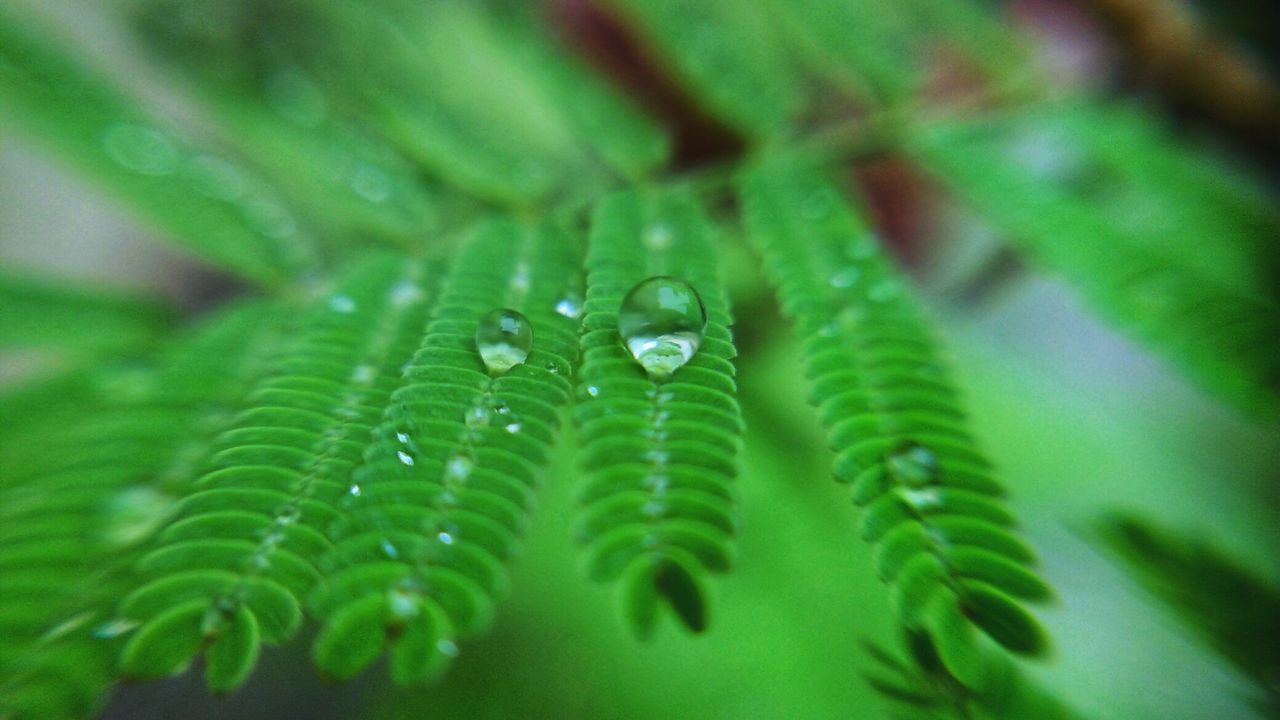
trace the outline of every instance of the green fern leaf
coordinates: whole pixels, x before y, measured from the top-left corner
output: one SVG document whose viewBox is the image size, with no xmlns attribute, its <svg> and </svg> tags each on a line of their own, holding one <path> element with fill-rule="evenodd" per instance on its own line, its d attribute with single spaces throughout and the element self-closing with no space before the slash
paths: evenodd
<svg viewBox="0 0 1280 720">
<path fill-rule="evenodd" d="M 576 356 L 575 319 L 560 311 L 578 283 L 568 239 L 552 226 L 533 227 L 496 219 L 471 232 L 443 290 L 421 346 L 404 370 L 405 383 L 394 392 L 342 502 L 343 515 L 332 530 L 335 546 L 325 566 L 326 580 L 312 595 L 310 605 L 323 624 L 312 655 L 323 672 L 334 677 L 351 677 L 389 648 L 393 680 L 419 683 L 437 675 L 457 652 L 456 640 L 485 630 L 507 579 L 503 563 L 512 555 L 532 502 L 532 492 L 557 431 L 559 408 L 567 401 L 572 363 Z M 475 347 L 477 322 L 497 305 L 523 313 L 532 324 L 535 339 L 527 361 L 498 376 L 488 374 Z"/>
<path fill-rule="evenodd" d="M 315 264 L 315 250 L 296 220 L 262 183 L 234 166 L 236 162 L 205 153 L 178 135 L 161 128 L 107 82 L 39 38 L 42 31 L 19 19 L 8 7 L 0 15 L 0 95 L 6 97 L 0 115 L 51 146 L 110 193 L 128 201 L 134 209 L 203 258 L 262 284 L 277 284 Z M 233 193 L 220 182 L 229 172 L 241 180 Z"/>
<path fill-rule="evenodd" d="M 211 437 L 262 370 L 281 331 L 280 314 L 259 304 L 230 307 L 211 322 L 179 338 L 148 368 L 113 368 L 75 377 L 78 413 L 69 417 L 54 415 L 60 432 L 28 436 L 5 451 L 6 470 L 0 492 L 0 610 L 0 631 L 7 640 L 0 649 L 0 715 L 38 718 L 92 715 L 113 673 L 116 639 L 133 626 L 108 617 L 102 609 L 113 604 L 129 589 L 128 563 L 137 556 L 139 546 L 162 525 L 171 510 L 174 490 L 189 477 L 192 458 L 207 452 Z"/>
<path fill-rule="evenodd" d="M 913 152 L 963 198 L 972 203 L 1009 234 L 1011 241 L 1076 285 L 1094 307 L 1171 359 L 1193 377 L 1246 410 L 1268 417 L 1280 413 L 1280 368 L 1274 348 L 1280 333 L 1280 308 L 1275 291 L 1277 264 L 1273 243 L 1280 219 L 1266 193 L 1204 158 L 1181 149 L 1161 137 L 1140 114 L 1072 101 L 975 121 L 940 121 L 916 133 Z"/>
<path fill-rule="evenodd" d="M 720 287 L 713 228 L 694 201 L 676 192 L 655 190 L 611 195 L 597 206 L 592 226 L 581 380 L 575 414 L 587 478 L 578 491 L 584 507 L 579 520 L 579 537 L 588 544 L 588 570 L 595 580 L 619 580 L 624 615 L 637 635 L 645 638 L 653 631 L 658 600 L 666 603 L 688 629 L 699 631 L 706 627 L 707 608 L 702 575 L 726 570 L 730 561 L 730 542 L 735 523 L 730 484 L 735 474 L 742 424 L 736 396 L 728 303 Z M 701 295 L 708 315 L 706 337 L 697 353 L 666 382 L 653 381 L 627 353 L 618 334 L 618 311 L 624 295 L 640 280 L 666 274 L 690 282 Z"/>
<path fill-rule="evenodd" d="M 155 548 L 139 560 L 137 570 L 145 580 L 121 602 L 119 617 L 142 625 L 122 654 L 122 671 L 161 670 L 186 664 L 154 663 L 148 657 L 150 628 L 167 621 L 174 606 L 199 603 L 210 613 L 199 630 L 209 645 L 208 677 L 211 688 L 225 690 L 247 677 L 244 649 L 225 666 L 212 664 L 213 651 L 245 644 L 242 635 L 275 644 L 291 637 L 300 625 L 303 601 L 321 579 L 317 566 L 330 545 L 324 533 L 339 516 L 338 503 L 347 491 L 346 477 L 356 462 L 425 320 L 429 271 L 398 258 L 373 256 L 356 267 L 329 296 L 317 301 L 295 344 L 276 363 L 277 374 L 262 381 L 248 397 L 249 407 L 219 439 L 206 464 L 207 471 L 178 505 L 173 522 L 161 533 Z M 204 645 L 174 639 L 172 647 L 198 652 Z M 251 622 L 239 619 L 243 608 L 253 615 Z M 234 633 L 239 640 L 223 640 L 223 632 Z"/>
<path fill-rule="evenodd" d="M 973 580 L 990 577 L 1009 594 L 1043 597 L 1042 583 L 1027 580 L 1031 551 L 1008 530 L 1009 518 L 999 501 L 1001 489 L 967 431 L 957 395 L 946 376 L 932 337 L 904 282 L 881 253 L 871 232 L 814 164 L 799 157 L 779 156 L 765 160 L 744 177 L 742 196 L 749 231 L 763 251 L 769 277 L 777 287 L 783 308 L 795 321 L 804 345 L 812 393 L 836 454 L 836 479 L 853 485 L 855 500 L 862 506 L 861 535 L 876 546 L 878 572 L 892 586 L 895 611 L 906 627 L 929 630 L 949 671 L 969 685 L 980 681 L 981 661 L 973 624 L 1012 651 L 1037 654 L 1044 646 L 1038 626 L 1008 595 Z M 999 568 L 972 561 L 975 550 L 999 557 Z M 963 561 L 951 562 L 958 551 Z"/>
</svg>

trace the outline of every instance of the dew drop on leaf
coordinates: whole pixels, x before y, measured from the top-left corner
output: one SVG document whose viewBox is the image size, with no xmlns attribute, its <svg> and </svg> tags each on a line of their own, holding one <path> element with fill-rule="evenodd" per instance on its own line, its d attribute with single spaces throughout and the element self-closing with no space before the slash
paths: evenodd
<svg viewBox="0 0 1280 720">
<path fill-rule="evenodd" d="M 482 405 L 477 405 L 468 409 L 465 414 L 465 422 L 468 427 L 474 429 L 488 427 L 490 423 L 490 410 L 486 407 Z"/>
<path fill-rule="evenodd" d="M 886 461 L 889 471 L 897 481 L 910 487 L 921 487 L 931 484 L 936 478 L 938 468 L 936 455 L 931 450 L 921 445 L 912 443 L 902 447 L 892 454 Z"/>
<path fill-rule="evenodd" d="M 555 311 L 562 316 L 571 319 L 577 319 L 581 317 L 583 312 L 583 308 L 581 303 L 576 297 L 564 297 L 557 302 L 555 306 Z"/>
<path fill-rule="evenodd" d="M 496 376 L 504 374 L 513 367 L 524 363 L 529 355 L 533 341 L 532 325 L 524 315 L 514 310 L 502 308 L 491 311 L 482 318 L 477 327 L 475 339 L 477 349 L 490 374 Z"/>
<path fill-rule="evenodd" d="M 665 380 L 692 358 L 703 340 L 707 322 L 706 310 L 696 290 L 686 282 L 673 277 L 657 276 L 643 281 L 630 290 L 625 297 L 619 311 L 619 332 L 626 348 L 651 377 L 658 380 Z"/>
</svg>

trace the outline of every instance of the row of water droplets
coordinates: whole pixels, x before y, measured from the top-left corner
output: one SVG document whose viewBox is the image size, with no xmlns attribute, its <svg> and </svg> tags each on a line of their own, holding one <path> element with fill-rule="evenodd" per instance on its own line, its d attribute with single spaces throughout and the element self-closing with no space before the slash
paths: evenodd
<svg viewBox="0 0 1280 720">
<path fill-rule="evenodd" d="M 331 469 L 329 462 L 352 433 L 366 430 L 366 425 L 356 422 L 360 417 L 360 406 L 366 406 L 378 380 L 380 365 L 385 363 L 395 343 L 395 326 L 425 295 L 420 285 L 421 267 L 411 262 L 404 277 L 391 287 L 377 315 L 377 324 L 371 334 L 371 341 L 360 362 L 354 365 L 344 385 L 346 390 L 331 414 L 332 423 L 325 429 L 321 443 L 310 466 L 299 480 L 290 498 L 276 510 L 272 526 L 265 531 L 259 545 L 248 559 L 235 589 L 217 600 L 207 613 L 201 627 L 207 636 L 214 634 L 236 609 L 251 579 L 268 571 L 271 566 L 271 556 L 286 542 L 288 529 L 303 520 L 303 501 L 312 496 L 317 485 Z M 329 298 L 329 311 L 341 314 L 352 314 L 358 309 L 354 300 L 344 295 L 334 295 Z"/>
<path fill-rule="evenodd" d="M 862 324 L 874 315 L 901 311 L 892 305 L 903 297 L 903 284 L 887 270 L 875 232 L 850 232 L 842 243 L 830 246 L 830 252 L 818 262 L 818 267 L 835 267 L 826 278 L 834 300 L 829 307 L 838 308 L 835 315 L 818 329 L 821 337 L 857 337 L 863 329 Z M 932 449 L 913 441 L 905 441 L 892 448 L 884 458 L 885 471 L 895 486 L 894 492 L 917 513 L 923 513 L 940 506 L 941 500 L 937 485 L 939 473 L 938 458 Z M 843 200 L 829 188 L 820 188 L 810 193 L 801 201 L 799 212 L 804 220 L 817 225 L 836 218 Z M 936 376 L 940 371 L 935 365 L 917 368 L 923 375 Z"/>
</svg>

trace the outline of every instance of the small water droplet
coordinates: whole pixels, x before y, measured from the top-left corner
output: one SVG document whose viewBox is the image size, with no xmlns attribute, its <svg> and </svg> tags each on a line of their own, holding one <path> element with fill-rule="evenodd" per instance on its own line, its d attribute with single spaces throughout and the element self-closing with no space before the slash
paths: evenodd
<svg viewBox="0 0 1280 720">
<path fill-rule="evenodd" d="M 911 443 L 898 450 L 889 457 L 886 462 L 889 471 L 897 481 L 911 487 L 917 488 L 925 486 L 933 482 L 936 478 L 938 468 L 936 456 L 931 450 L 919 444 Z"/>
<path fill-rule="evenodd" d="M 923 511 L 939 507 L 941 504 L 941 496 L 935 488 L 926 488 L 921 490 L 911 489 L 901 490 L 899 494 L 907 503 L 917 510 Z"/>
<path fill-rule="evenodd" d="M 403 444 L 409 444 L 411 441 L 409 434 L 405 432 L 397 431 L 395 434 L 396 439 Z"/>
<path fill-rule="evenodd" d="M 465 423 L 470 429 L 489 427 L 491 417 L 489 409 L 481 405 L 477 405 L 468 409 L 465 414 Z"/>
<path fill-rule="evenodd" d="M 458 481 L 465 480 L 470 474 L 473 464 L 469 458 L 461 455 L 455 455 L 446 463 L 445 472 L 445 479 L 451 481 Z"/>
<path fill-rule="evenodd" d="M 662 474 L 656 474 L 645 477 L 641 484 L 651 490 L 656 494 L 664 493 L 670 488 L 670 480 L 669 476 Z"/>
<path fill-rule="evenodd" d="M 648 518 L 656 518 L 660 517 L 667 511 L 667 504 L 656 500 L 647 502 L 641 509 L 644 516 Z"/>
<path fill-rule="evenodd" d="M 438 651 L 447 657 L 454 658 L 458 657 L 459 653 L 459 648 L 453 641 L 441 639 L 443 640 L 438 641 L 436 646 Z"/>
<path fill-rule="evenodd" d="M 423 296 L 422 290 L 413 282 L 406 280 L 398 283 L 392 288 L 390 299 L 392 305 L 396 307 L 405 307 L 419 301 Z"/>
<path fill-rule="evenodd" d="M 397 586 L 389 590 L 387 596 L 387 607 L 390 615 L 397 620 L 406 620 L 414 617 L 418 614 L 420 609 L 419 594 L 410 588 L 402 586 Z"/>
<path fill-rule="evenodd" d="M 331 310 L 338 313 L 347 314 L 353 313 L 357 307 L 356 302 L 348 296 L 342 295 L 334 295 L 329 300 L 329 306 Z"/>
<path fill-rule="evenodd" d="M 553 362 L 549 362 L 545 365 L 545 369 L 550 373 L 558 375 L 560 372 L 559 366 Z"/>
<path fill-rule="evenodd" d="M 656 276 L 643 281 L 630 290 L 621 304 L 618 317 L 619 332 L 626 348 L 650 376 L 658 380 L 665 380 L 692 358 L 701 344 L 707 323 L 706 310 L 696 290 L 685 281 L 665 276 Z"/>
<path fill-rule="evenodd" d="M 599 387 L 592 385 L 586 386 L 586 392 L 589 396 L 594 397 L 598 397 L 600 393 Z"/>
<path fill-rule="evenodd" d="M 555 306 L 555 311 L 562 316 L 571 319 L 577 319 L 581 317 L 583 313 L 583 308 L 581 302 L 576 298 L 570 297 L 566 297 L 559 300 Z"/>
<path fill-rule="evenodd" d="M 505 429 L 507 433 L 514 434 L 519 433 L 522 428 L 522 424 L 518 422 L 514 422 L 506 425 Z"/>
<path fill-rule="evenodd" d="M 839 289 L 846 289 L 855 285 L 859 278 L 861 273 L 859 268 L 855 266 L 851 266 L 841 269 L 832 274 L 829 279 L 829 282 L 832 287 Z"/>
<path fill-rule="evenodd" d="M 447 532 L 441 532 L 437 534 L 437 539 L 442 543 L 448 545 L 452 545 L 454 542 L 454 536 Z"/>
<path fill-rule="evenodd" d="M 496 412 L 500 415 L 506 416 L 510 415 L 512 411 L 511 411 L 510 407 L 502 403 L 498 403 L 494 408 L 495 412 Z"/>
<path fill-rule="evenodd" d="M 125 618 L 115 618 L 99 626 L 92 631 L 92 636 L 101 639 L 110 639 L 119 637 L 137 628 L 140 624 L 138 621 Z"/>
<path fill-rule="evenodd" d="M 397 452 L 397 457 L 401 463 L 407 466 L 413 466 L 415 463 L 414 457 L 408 452 L 402 450 Z"/>
<path fill-rule="evenodd" d="M 518 262 L 509 282 L 509 287 L 513 292 L 522 294 L 528 292 L 531 282 L 529 265 L 526 261 L 522 260 Z"/>
<path fill-rule="evenodd" d="M 347 495 L 353 497 L 360 497 L 363 491 L 359 484 L 353 484 L 349 486 L 347 491 Z"/>
<path fill-rule="evenodd" d="M 399 552 L 395 545 L 387 538 L 382 538 L 379 545 L 382 552 L 389 558 L 394 559 L 398 559 L 399 555 Z"/>
<path fill-rule="evenodd" d="M 297 522 L 301 516 L 301 510 L 299 506 L 294 504 L 287 504 L 277 508 L 275 522 L 280 525 L 288 525 Z"/>
<path fill-rule="evenodd" d="M 481 319 L 477 327 L 475 338 L 476 347 L 489 373 L 495 376 L 504 374 L 513 367 L 525 363 L 533 344 L 533 333 L 531 324 L 523 314 L 511 309 L 500 308 L 490 312 Z"/>
<path fill-rule="evenodd" d="M 140 125 L 123 123 L 111 126 L 103 133 L 103 143 L 108 156 L 117 163 L 127 169 L 144 175 L 155 176 L 164 176 L 172 173 L 179 167 L 180 155 L 178 149 L 168 136 L 156 129 Z"/>
</svg>

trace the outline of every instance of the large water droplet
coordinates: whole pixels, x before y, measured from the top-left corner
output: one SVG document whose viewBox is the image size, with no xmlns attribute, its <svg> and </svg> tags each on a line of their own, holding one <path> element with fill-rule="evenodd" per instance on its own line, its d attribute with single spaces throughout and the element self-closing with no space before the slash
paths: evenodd
<svg viewBox="0 0 1280 720">
<path fill-rule="evenodd" d="M 904 446 L 892 454 L 887 460 L 888 470 L 897 481 L 910 487 L 921 487 L 931 484 L 936 478 L 938 467 L 936 455 L 926 447 L 913 443 Z"/>
<path fill-rule="evenodd" d="M 491 375 L 502 375 L 513 367 L 526 361 L 533 343 L 532 325 L 524 315 L 514 310 L 502 308 L 491 311 L 480 320 L 476 331 L 475 340 L 477 349 Z"/>
<path fill-rule="evenodd" d="M 703 338 L 707 322 L 706 310 L 696 290 L 686 282 L 673 277 L 657 276 L 643 281 L 630 290 L 623 301 L 619 311 L 619 332 L 626 348 L 651 377 L 664 381 L 692 358 L 697 351 Z"/>
</svg>

